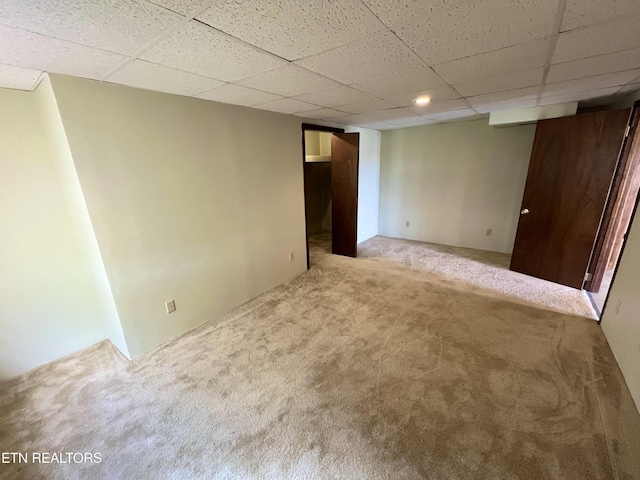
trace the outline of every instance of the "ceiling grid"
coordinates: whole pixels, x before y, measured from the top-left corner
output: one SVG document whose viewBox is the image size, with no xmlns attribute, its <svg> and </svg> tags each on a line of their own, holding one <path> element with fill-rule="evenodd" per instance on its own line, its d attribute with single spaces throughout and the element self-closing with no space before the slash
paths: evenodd
<svg viewBox="0 0 640 480">
<path fill-rule="evenodd" d="M 43 72 L 59 73 L 147 89 L 346 124 L 381 129 L 481 118 L 492 111 L 576 101 L 585 106 L 608 105 L 640 88 L 640 36 L 636 35 L 640 17 L 640 3 L 636 0 L 490 0 L 479 2 L 344 0 L 337 2 L 302 0 L 264 1 L 244 0 L 4 0 L 0 15 L 0 87 L 33 91 Z M 431 97 L 429 105 L 419 106 L 412 101 L 421 96 Z"/>
</svg>

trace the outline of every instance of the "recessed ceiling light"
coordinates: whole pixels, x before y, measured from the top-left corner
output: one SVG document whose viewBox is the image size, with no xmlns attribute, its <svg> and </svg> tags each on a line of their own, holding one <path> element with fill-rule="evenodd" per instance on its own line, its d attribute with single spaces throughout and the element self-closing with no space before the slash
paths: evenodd
<svg viewBox="0 0 640 480">
<path fill-rule="evenodd" d="M 419 97 L 415 99 L 414 98 L 414 103 L 416 103 L 418 105 L 426 105 L 430 103 L 431 102 L 431 98 L 429 97 Z"/>
</svg>

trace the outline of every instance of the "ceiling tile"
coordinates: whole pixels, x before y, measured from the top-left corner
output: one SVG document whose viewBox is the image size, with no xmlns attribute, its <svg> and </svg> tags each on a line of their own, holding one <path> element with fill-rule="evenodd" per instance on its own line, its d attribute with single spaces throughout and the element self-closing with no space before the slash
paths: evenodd
<svg viewBox="0 0 640 480">
<path fill-rule="evenodd" d="M 326 119 L 330 118 L 343 117 L 348 115 L 344 112 L 332 109 L 324 108 L 320 109 L 311 111 L 306 111 L 298 113 L 296 115 L 314 119 Z"/>
<path fill-rule="evenodd" d="M 351 85 L 352 87 L 379 97 L 385 97 L 411 93 L 423 90 L 439 88 L 447 86 L 446 82 L 439 77 L 433 70 L 425 65 L 419 64 L 414 70 L 404 73 L 371 79 Z"/>
<path fill-rule="evenodd" d="M 474 110 L 470 109 L 462 109 L 453 111 L 427 115 L 426 118 L 433 120 L 439 121 L 443 121 L 457 119 L 472 117 L 478 117 L 478 114 Z"/>
<path fill-rule="evenodd" d="M 11 28 L 0 26 L 0 59 L 5 63 L 20 67 L 29 68 L 55 73 L 65 74 L 94 79 L 101 79 L 128 59 L 127 57 L 117 54 L 96 49 Z"/>
<path fill-rule="evenodd" d="M 375 122 L 376 121 L 364 115 L 351 115 L 349 116 L 340 117 L 330 120 L 333 122 L 342 124 L 347 125 L 356 125 Z"/>
<path fill-rule="evenodd" d="M 209 3 L 211 3 L 211 0 L 146 0 L 152 3 L 158 5 L 190 18 L 204 6 Z"/>
<path fill-rule="evenodd" d="M 398 106 L 414 106 L 414 100 L 419 97 L 428 97 L 432 99 L 432 101 L 442 101 L 460 98 L 462 97 L 453 87 L 445 87 L 428 90 L 415 91 L 411 93 L 400 95 L 386 97 L 385 99 L 393 103 Z"/>
<path fill-rule="evenodd" d="M 156 63 L 193 73 L 225 81 L 237 80 L 285 64 L 283 60 L 245 44 L 238 40 L 216 31 L 195 21 L 191 21 L 176 32 L 144 54 L 141 58 Z"/>
<path fill-rule="evenodd" d="M 395 35 L 388 31 L 383 33 L 367 38 L 339 48 L 297 61 L 299 65 L 346 84 L 362 82 L 374 78 L 415 71 L 422 63 L 418 57 L 409 50 Z"/>
<path fill-rule="evenodd" d="M 608 100 L 619 92 L 620 87 L 610 87 L 608 88 L 598 89 L 579 92 L 572 92 L 559 95 L 543 97 L 538 104 L 540 106 L 557 104 L 571 102 L 580 101 L 597 98 L 607 98 L 608 104 L 612 103 L 616 100 Z"/>
<path fill-rule="evenodd" d="M 454 85 L 454 86 L 463 96 L 473 96 L 533 86 L 543 83 L 544 69 L 535 69 L 531 70 L 517 71 L 513 73 L 495 77 L 478 80 Z"/>
<path fill-rule="evenodd" d="M 640 75 L 640 69 L 636 69 L 627 71 L 568 81 L 548 84 L 543 89 L 542 97 L 548 97 L 569 94 L 613 87 L 620 87 L 632 81 Z"/>
<path fill-rule="evenodd" d="M 634 49 L 575 61 L 551 65 L 546 81 L 551 83 L 582 78 L 592 76 L 622 71 L 640 67 L 640 49 Z"/>
<path fill-rule="evenodd" d="M 374 97 L 349 87 L 344 86 L 336 88 L 308 94 L 297 96 L 295 98 L 302 101 L 325 107 L 335 107 L 339 105 L 346 105 L 371 101 L 375 98 Z"/>
<path fill-rule="evenodd" d="M 122 54 L 131 55 L 182 21 L 184 17 L 163 8 L 144 2 L 129 0 L 75 0 L 71 1 L 49 0 L 5 0 L 0 9 L 0 24 L 35 33 Z"/>
<path fill-rule="evenodd" d="M 464 99 L 452 99 L 454 100 L 435 101 L 435 100 L 424 106 L 415 105 L 409 108 L 415 113 L 423 116 L 430 117 L 435 114 L 468 108 L 468 105 Z"/>
<path fill-rule="evenodd" d="M 280 99 L 283 98 L 277 95 L 256 90 L 232 84 L 226 84 L 195 96 L 198 98 L 224 103 L 246 106 L 252 106 Z"/>
<path fill-rule="evenodd" d="M 506 102 L 520 101 L 533 99 L 535 100 L 541 92 L 543 86 L 534 86 L 536 87 L 531 87 L 487 94 L 475 96 L 467 97 L 467 99 L 471 105 L 473 107 Z"/>
<path fill-rule="evenodd" d="M 559 35 L 551 63 L 558 63 L 596 56 L 640 47 L 640 35 L 638 35 L 639 17 L 629 17 L 621 20 L 565 32 Z"/>
<path fill-rule="evenodd" d="M 285 96 L 294 96 L 339 87 L 340 84 L 296 65 L 292 64 L 287 64 L 280 67 L 260 73 L 254 76 L 234 82 L 237 84 Z"/>
<path fill-rule="evenodd" d="M 93 79 L 102 80 L 108 74 L 125 62 L 127 58 L 120 55 L 91 48 L 78 45 L 74 45 L 68 55 L 56 57 L 45 68 L 46 72 L 64 74 Z"/>
<path fill-rule="evenodd" d="M 375 14 L 425 61 L 432 65 L 521 43 L 553 34 L 553 21 L 558 5 L 558 0 L 513 0 L 509 1 L 495 0 L 455 2 L 439 1 L 419 1 L 391 2 L 387 0 L 363 0 Z"/>
<path fill-rule="evenodd" d="M 29 69 L 7 65 L 0 65 L 0 88 L 5 88 L 21 90 L 33 90 L 37 84 L 42 72 L 38 70 Z"/>
<path fill-rule="evenodd" d="M 425 119 L 425 122 L 419 124 L 405 125 L 397 127 L 395 128 L 404 128 L 402 129 L 410 128 L 414 128 L 423 127 L 431 125 L 436 125 L 440 123 L 445 123 L 435 120 Z"/>
<path fill-rule="evenodd" d="M 408 117 L 393 119 L 392 122 L 397 125 L 404 126 L 417 125 L 421 125 L 433 123 L 433 121 L 421 116 L 412 116 Z"/>
<path fill-rule="evenodd" d="M 51 63 L 51 59 L 61 56 L 69 56 L 73 53 L 75 45 L 68 42 L 53 39 L 40 35 L 34 34 L 11 28 L 0 26 L 0 58 L 3 63 L 17 66 L 45 70 L 47 65 Z M 121 57 L 123 62 L 127 57 Z"/>
<path fill-rule="evenodd" d="M 273 101 L 255 106 L 255 108 L 288 114 L 293 114 L 303 112 L 313 111 L 316 107 L 316 106 L 297 100 L 290 98 L 285 98 Z"/>
<path fill-rule="evenodd" d="M 492 103 L 476 106 L 475 105 L 474 110 L 481 114 L 484 114 L 496 111 L 511 110 L 516 109 L 527 108 L 531 108 L 537 106 L 537 97 L 532 98 L 528 98 L 519 100 L 514 100 L 499 102 Z"/>
<path fill-rule="evenodd" d="M 446 119 L 438 122 L 438 123 L 445 124 L 471 121 L 482 120 L 487 118 L 485 115 L 481 114 L 475 114 L 477 115 L 462 116 L 455 118 Z"/>
<path fill-rule="evenodd" d="M 380 131 L 393 130 L 402 128 L 406 128 L 401 126 L 390 123 L 384 122 L 374 122 L 370 123 L 363 124 L 367 126 L 361 127 Z"/>
<path fill-rule="evenodd" d="M 550 39 L 539 39 L 525 43 L 455 60 L 434 66 L 434 70 L 451 85 L 495 76 L 510 74 L 514 72 L 544 67 L 546 62 L 547 53 L 550 47 Z"/>
<path fill-rule="evenodd" d="M 355 126 L 368 129 L 375 130 L 391 130 L 395 129 L 406 128 L 405 127 L 391 123 L 385 122 L 366 122 L 355 125 Z"/>
<path fill-rule="evenodd" d="M 640 2 L 637 0 L 567 0 L 562 20 L 561 31 L 564 31 L 592 24 L 634 15 L 640 15 Z"/>
<path fill-rule="evenodd" d="M 288 2 L 286 1 L 219 0 L 196 18 L 201 21 L 254 45 L 289 60 L 293 60 L 312 55 L 349 43 L 384 28 L 371 12 L 358 0 Z"/>
<path fill-rule="evenodd" d="M 130 63 L 113 75 L 109 76 L 107 81 L 117 83 L 139 88 L 181 95 L 191 96 L 211 89 L 223 85 L 220 81 L 177 70 L 167 67 L 147 62 L 138 59 L 137 61 Z"/>
<path fill-rule="evenodd" d="M 340 105 L 335 108 L 353 114 L 361 114 L 373 111 L 385 109 L 394 108 L 399 106 L 391 102 L 372 97 L 371 99 L 363 102 L 354 103 L 345 105 Z"/>
<path fill-rule="evenodd" d="M 624 94 L 629 94 L 637 91 L 640 90 L 640 83 L 637 83 L 636 80 L 640 80 L 640 79 L 636 79 L 632 82 L 634 83 L 624 85 L 620 90 L 619 93 Z"/>
<path fill-rule="evenodd" d="M 372 120 L 377 121 L 391 121 L 395 119 L 407 118 L 412 117 L 416 118 L 416 113 L 412 109 L 408 108 L 401 107 L 398 108 L 383 110 L 373 112 L 369 112 L 365 115 Z"/>
</svg>

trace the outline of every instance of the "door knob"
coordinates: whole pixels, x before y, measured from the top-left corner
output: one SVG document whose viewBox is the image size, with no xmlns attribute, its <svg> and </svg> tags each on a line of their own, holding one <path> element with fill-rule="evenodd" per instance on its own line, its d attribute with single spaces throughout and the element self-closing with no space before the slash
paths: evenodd
<svg viewBox="0 0 640 480">
<path fill-rule="evenodd" d="M 525 215 L 530 213 L 529 209 L 526 208 L 520 211 L 522 212 L 519 212 L 523 215 Z"/>
</svg>

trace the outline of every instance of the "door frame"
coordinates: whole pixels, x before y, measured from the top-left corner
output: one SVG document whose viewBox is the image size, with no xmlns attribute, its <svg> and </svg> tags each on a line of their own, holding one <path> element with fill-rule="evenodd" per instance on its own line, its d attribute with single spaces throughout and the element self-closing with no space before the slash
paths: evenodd
<svg viewBox="0 0 640 480">
<path fill-rule="evenodd" d="M 589 292 L 598 291 L 607 268 L 609 257 L 615 241 L 617 223 L 613 221 L 622 200 L 621 195 L 624 188 L 624 182 L 629 179 L 626 174 L 628 170 L 630 152 L 640 119 L 640 101 L 637 101 L 631 112 L 628 124 L 628 134 L 624 139 L 621 148 L 614 178 L 605 208 L 587 272 L 591 274 L 591 278 L 585 283 L 583 288 Z"/>
<path fill-rule="evenodd" d="M 629 227 L 624 237 L 619 257 L 618 257 L 612 278 L 611 286 L 613 286 L 616 277 L 619 269 L 620 264 L 626 248 L 630 231 L 631 228 L 637 215 L 640 203 L 640 192 L 636 195 L 635 204 L 629 223 Z M 602 324 L 601 323 L 609 301 L 611 292 L 611 288 L 610 288 L 605 299 L 602 310 L 598 319 L 598 324 Z"/>
<path fill-rule="evenodd" d="M 306 204 L 307 196 L 306 173 L 305 175 L 306 165 L 306 156 L 305 133 L 307 130 L 312 131 L 317 131 L 333 133 L 345 133 L 344 128 L 331 127 L 327 126 L 307 123 L 302 123 L 302 156 L 303 178 L 303 197 L 305 217 L 305 230 L 306 252 L 307 270 L 311 269 L 310 268 L 309 243 L 308 229 L 307 206 Z"/>
</svg>

